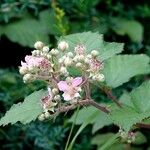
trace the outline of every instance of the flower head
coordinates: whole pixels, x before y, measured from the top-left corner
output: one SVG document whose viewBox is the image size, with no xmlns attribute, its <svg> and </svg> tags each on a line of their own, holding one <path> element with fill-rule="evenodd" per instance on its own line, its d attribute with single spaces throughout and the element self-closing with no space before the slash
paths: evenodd
<svg viewBox="0 0 150 150">
<path fill-rule="evenodd" d="M 27 55 L 25 58 L 25 62 L 21 62 L 22 67 L 30 68 L 33 67 L 48 68 L 50 66 L 50 62 L 46 59 L 43 57 L 38 57 Z"/>
<path fill-rule="evenodd" d="M 69 80 L 65 81 L 60 81 L 58 84 L 58 86 L 59 90 L 64 92 L 63 94 L 64 100 L 69 101 L 74 99 L 75 98 L 80 97 L 80 94 L 79 93 L 81 90 L 80 84 L 82 83 L 82 78 L 80 77 L 75 77 L 77 78 L 72 79 L 74 78 L 70 78 Z"/>
</svg>

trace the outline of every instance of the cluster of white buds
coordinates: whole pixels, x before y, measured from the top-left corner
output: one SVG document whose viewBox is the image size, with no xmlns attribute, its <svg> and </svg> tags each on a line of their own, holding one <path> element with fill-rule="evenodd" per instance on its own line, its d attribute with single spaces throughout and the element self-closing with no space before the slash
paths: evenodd
<svg viewBox="0 0 150 150">
<path fill-rule="evenodd" d="M 29 82 L 38 79 L 42 79 L 40 78 L 44 75 L 47 76 L 51 74 L 53 71 L 54 64 L 52 62 L 51 64 L 52 55 L 50 50 L 48 46 L 46 46 L 40 41 L 39 41 L 34 44 L 35 49 L 36 50 L 32 51 L 32 55 L 29 55 L 25 57 L 25 62 L 21 62 L 21 66 L 19 70 L 20 74 L 24 75 L 23 78 L 24 82 Z"/>
<path fill-rule="evenodd" d="M 128 132 L 128 133 L 121 129 L 119 129 L 119 131 L 120 137 L 121 137 L 123 142 L 131 143 L 135 141 L 136 133 L 132 132 Z"/>
</svg>

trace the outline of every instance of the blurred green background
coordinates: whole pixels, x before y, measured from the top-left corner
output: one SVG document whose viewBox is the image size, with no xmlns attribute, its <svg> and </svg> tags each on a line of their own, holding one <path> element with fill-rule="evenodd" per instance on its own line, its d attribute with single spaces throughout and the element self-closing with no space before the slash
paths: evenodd
<svg viewBox="0 0 150 150">
<path fill-rule="evenodd" d="M 125 42 L 125 47 L 124 54 L 137 54 L 144 53 L 150 56 L 150 1 L 148 0 L 143 1 L 125 0 L 17 0 L 0 0 L 0 47 L 1 51 L 0 58 L 0 118 L 10 108 L 12 104 L 22 101 L 26 95 L 28 95 L 34 91 L 43 87 L 44 85 L 40 82 L 36 82 L 27 85 L 23 83 L 22 78 L 18 72 L 18 67 L 23 59 L 25 55 L 29 54 L 33 48 L 35 41 L 40 40 L 46 43 L 51 47 L 56 46 L 56 41 L 59 36 L 78 32 L 91 31 L 97 31 L 103 34 L 105 41 Z M 66 124 L 67 120 L 72 113 L 71 111 L 66 115 L 63 114 L 56 119 L 55 122 L 51 121 L 41 122 L 37 121 L 33 123 L 26 125 L 17 124 L 4 127 L 0 127 L 0 150 L 20 150 L 27 149 L 36 150 L 40 149 L 45 150 L 63 150 L 65 146 L 71 126 L 71 124 Z M 97 148 L 91 144 L 92 139 L 91 124 L 84 129 L 78 140 L 75 144 L 73 150 L 93 150 Z M 114 90 L 113 92 L 118 96 L 120 96 L 122 90 L 130 91 L 141 84 L 145 77 L 141 76 L 139 77 L 135 77 L 129 82 Z M 147 150 L 150 145 L 150 130 L 141 130 L 147 141 L 137 146 L 137 149 Z M 98 89 L 94 88 L 93 91 L 93 96 L 96 100 L 107 101 L 109 100 Z M 95 135 L 102 133 L 115 132 L 119 129 L 113 125 L 111 126 L 105 127 L 95 133 Z M 78 127 L 77 125 L 74 130 L 74 134 Z"/>
</svg>

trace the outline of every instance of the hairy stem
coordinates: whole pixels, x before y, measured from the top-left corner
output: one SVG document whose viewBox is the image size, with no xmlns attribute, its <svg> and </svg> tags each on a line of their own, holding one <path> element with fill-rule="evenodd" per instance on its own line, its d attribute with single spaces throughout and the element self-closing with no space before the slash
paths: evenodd
<svg viewBox="0 0 150 150">
<path fill-rule="evenodd" d="M 101 87 L 101 89 L 105 94 L 106 92 L 106 94 L 108 97 L 110 99 L 119 107 L 121 108 L 122 106 L 120 102 L 118 100 L 116 96 L 114 96 L 111 90 L 104 87 Z"/>
<path fill-rule="evenodd" d="M 103 106 L 92 100 L 86 99 L 87 100 L 82 100 L 78 101 L 75 103 L 68 106 L 63 106 L 59 108 L 56 109 L 56 113 L 59 114 L 65 112 L 67 112 L 74 109 L 78 106 L 90 106 L 91 105 L 95 107 L 101 111 L 108 114 L 110 111 L 104 106 Z"/>
</svg>

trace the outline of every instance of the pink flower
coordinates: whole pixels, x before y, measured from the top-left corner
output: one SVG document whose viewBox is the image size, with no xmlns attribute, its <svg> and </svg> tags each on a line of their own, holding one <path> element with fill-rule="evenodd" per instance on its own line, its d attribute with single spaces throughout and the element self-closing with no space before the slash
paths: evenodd
<svg viewBox="0 0 150 150">
<path fill-rule="evenodd" d="M 49 61 L 43 57 L 39 57 L 31 56 L 27 55 L 25 58 L 25 62 L 21 62 L 22 67 L 35 67 L 48 68 L 50 65 Z"/>
<path fill-rule="evenodd" d="M 68 101 L 78 97 L 80 97 L 80 96 L 79 92 L 81 91 L 80 84 L 82 83 L 82 79 L 81 77 L 77 77 L 73 79 L 72 77 L 69 81 L 60 81 L 58 84 L 58 86 L 59 90 L 64 92 L 63 94 L 64 100 Z"/>
</svg>

